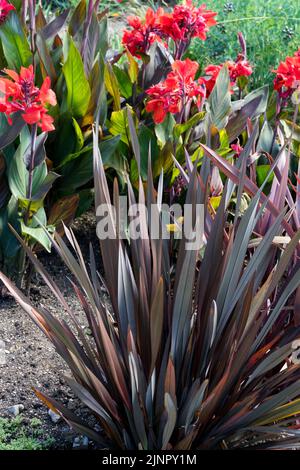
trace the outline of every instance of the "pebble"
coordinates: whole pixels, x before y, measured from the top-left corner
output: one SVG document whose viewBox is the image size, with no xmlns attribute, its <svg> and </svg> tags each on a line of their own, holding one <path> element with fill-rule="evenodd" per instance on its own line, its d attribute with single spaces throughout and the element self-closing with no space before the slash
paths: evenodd
<svg viewBox="0 0 300 470">
<path fill-rule="evenodd" d="M 94 427 L 94 430 L 97 432 L 101 432 L 101 430 L 102 430 L 100 425 L 98 424 L 97 423 Z"/>
<path fill-rule="evenodd" d="M 67 408 L 72 411 L 76 409 L 77 407 L 76 403 L 75 403 L 72 399 L 68 401 Z"/>
<path fill-rule="evenodd" d="M 85 436 L 79 436 L 81 437 L 76 437 L 73 442 L 73 450 L 84 450 L 88 449 L 89 441 L 89 439 Z"/>
<path fill-rule="evenodd" d="M 48 415 L 50 416 L 51 420 L 54 424 L 56 424 L 62 420 L 61 416 L 54 412 L 50 409 L 49 408 Z"/>
<path fill-rule="evenodd" d="M 12 406 L 7 409 L 7 412 L 14 416 L 15 417 L 19 415 L 24 409 L 24 405 L 20 404 L 19 404 Z"/>
<path fill-rule="evenodd" d="M 34 409 L 38 409 L 42 408 L 43 405 L 39 402 L 35 403 L 34 402 L 33 407 Z"/>
<path fill-rule="evenodd" d="M 0 340 L 0 366 L 5 365 L 6 365 L 6 352 L 5 345 L 4 341 Z"/>
</svg>

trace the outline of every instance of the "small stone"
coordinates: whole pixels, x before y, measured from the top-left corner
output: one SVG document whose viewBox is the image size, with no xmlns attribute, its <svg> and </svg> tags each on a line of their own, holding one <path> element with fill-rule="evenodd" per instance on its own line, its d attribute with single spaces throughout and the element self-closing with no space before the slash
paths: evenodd
<svg viewBox="0 0 300 470">
<path fill-rule="evenodd" d="M 20 404 L 19 404 L 12 406 L 7 409 L 7 412 L 14 416 L 15 417 L 19 415 L 24 409 L 24 405 Z"/>
<path fill-rule="evenodd" d="M 0 340 L 0 366 L 2 365 L 6 365 L 6 354 L 7 354 L 6 352 L 5 345 L 4 341 Z"/>
<path fill-rule="evenodd" d="M 34 403 L 33 406 L 34 409 L 38 409 L 42 407 L 43 405 L 41 403 L 37 402 L 38 403 Z"/>
<path fill-rule="evenodd" d="M 98 424 L 97 423 L 94 427 L 94 430 L 97 432 L 101 432 L 101 426 Z"/>
<path fill-rule="evenodd" d="M 75 437 L 74 441 L 73 442 L 73 450 L 84 450 L 88 449 L 89 441 L 87 437 L 85 436 L 81 436 L 79 437 Z"/>
<path fill-rule="evenodd" d="M 72 411 L 76 409 L 77 407 L 76 403 L 75 403 L 72 399 L 68 401 L 67 408 Z"/>
<path fill-rule="evenodd" d="M 54 412 L 50 409 L 49 408 L 48 415 L 50 416 L 51 420 L 54 424 L 56 424 L 61 421 L 61 416 Z"/>
</svg>

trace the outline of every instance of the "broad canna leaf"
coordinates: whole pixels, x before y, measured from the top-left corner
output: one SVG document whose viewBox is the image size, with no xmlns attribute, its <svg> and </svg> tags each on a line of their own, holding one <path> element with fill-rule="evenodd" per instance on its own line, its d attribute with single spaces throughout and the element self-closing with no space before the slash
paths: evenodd
<svg viewBox="0 0 300 470">
<path fill-rule="evenodd" d="M 87 37 L 84 49 L 82 52 L 84 65 L 87 76 L 89 76 L 94 64 L 96 57 L 99 52 L 98 51 L 100 36 L 100 29 L 96 14 L 93 11 L 89 25 L 87 33 Z"/>
<path fill-rule="evenodd" d="M 32 60 L 32 56 L 28 42 L 18 16 L 16 12 L 11 11 L 8 16 L 5 22 L 2 23 L 0 27 L 0 35 L 5 58 L 7 62 L 8 68 L 19 71 L 21 66 L 28 67 Z"/>
<path fill-rule="evenodd" d="M 8 182 L 10 189 L 12 193 L 16 199 L 24 199 L 26 198 L 28 183 L 28 172 L 25 165 L 23 157 L 28 148 L 30 144 L 30 135 L 27 128 L 24 128 L 21 133 L 20 140 L 20 144 L 10 164 L 8 171 Z M 33 173 L 33 194 L 37 191 L 47 175 L 47 168 L 45 163 L 42 164 L 36 167 Z"/>
<path fill-rule="evenodd" d="M 47 133 L 41 133 L 41 134 L 37 136 L 35 149 L 34 154 L 35 155 L 31 155 L 31 146 L 30 142 L 24 154 L 23 158 L 27 172 L 28 171 L 32 168 L 33 169 L 34 169 L 40 165 L 45 159 L 46 158 L 45 143 L 48 136 Z"/>
<path fill-rule="evenodd" d="M 8 124 L 6 117 L 1 113 L 0 120 L 0 148 L 3 149 L 15 141 L 15 140 L 19 135 L 22 130 L 25 126 L 25 121 L 19 113 L 14 113 L 12 120 L 12 125 Z"/>
<path fill-rule="evenodd" d="M 55 19 L 50 22 L 41 29 L 40 33 L 44 40 L 48 40 L 57 35 L 65 25 L 70 11 L 69 9 L 65 9 L 62 13 L 58 15 Z"/>
<path fill-rule="evenodd" d="M 68 226 L 69 226 L 75 217 L 76 212 L 78 208 L 79 202 L 79 197 L 78 193 L 73 195 L 65 197 L 58 200 L 51 208 L 48 218 L 48 223 L 55 226 L 57 231 L 62 235 L 64 231 L 63 227 L 63 223 Z"/>
<path fill-rule="evenodd" d="M 225 65 L 221 70 L 219 74 L 214 87 L 208 101 L 209 107 L 209 124 L 220 130 L 226 127 L 231 109 L 231 105 L 230 82 L 228 69 Z"/>
<path fill-rule="evenodd" d="M 69 41 L 69 49 L 67 58 L 63 67 L 63 73 L 65 78 L 67 89 L 67 105 L 69 110 L 76 119 L 84 116 L 87 110 L 91 96 L 90 86 L 85 74 L 84 67 L 80 54 L 71 38 Z"/>
<path fill-rule="evenodd" d="M 248 119 L 253 119 L 263 114 L 266 110 L 268 100 L 269 92 L 269 86 L 264 86 L 248 94 L 244 99 L 239 101 L 232 104 L 233 108 L 233 112 L 229 119 L 228 123 L 226 126 L 226 130 L 228 134 L 230 141 L 231 142 L 237 138 L 242 133 L 246 126 Z"/>
<path fill-rule="evenodd" d="M 87 5 L 85 0 L 80 0 L 77 5 L 70 19 L 69 28 L 69 33 L 72 37 L 79 33 L 80 30 L 83 25 L 84 22 L 86 17 L 86 9 Z"/>
<path fill-rule="evenodd" d="M 109 94 L 111 95 L 113 99 L 114 107 L 115 112 L 121 112 L 120 95 L 118 80 L 110 63 L 106 63 L 105 66 L 104 71 L 104 75 L 105 85 Z"/>
<path fill-rule="evenodd" d="M 41 68 L 44 80 L 48 75 L 50 77 L 51 81 L 51 83 L 55 83 L 57 79 L 57 76 L 53 60 L 49 51 L 47 43 L 43 36 L 41 34 L 37 33 L 36 37 L 37 51 L 39 55 Z"/>
</svg>

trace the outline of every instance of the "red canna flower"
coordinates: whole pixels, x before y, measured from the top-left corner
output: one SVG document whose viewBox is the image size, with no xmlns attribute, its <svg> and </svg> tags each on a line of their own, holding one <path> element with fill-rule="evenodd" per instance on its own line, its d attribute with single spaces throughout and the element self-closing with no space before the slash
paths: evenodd
<svg viewBox="0 0 300 470">
<path fill-rule="evenodd" d="M 245 149 L 239 144 L 239 140 L 236 144 L 233 144 L 230 146 L 231 148 L 235 153 L 234 157 L 239 157 L 242 152 Z"/>
<path fill-rule="evenodd" d="M 185 3 L 181 5 L 176 5 L 172 13 L 168 14 L 167 13 L 160 15 L 159 20 L 164 33 L 175 41 L 185 41 L 189 42 L 193 37 L 198 37 L 204 41 L 206 38 L 206 34 L 209 30 L 210 27 L 216 24 L 216 20 L 213 18 L 218 14 L 210 10 L 206 10 L 206 5 L 204 4 L 197 8 L 193 4 L 192 0 L 185 0 Z"/>
<path fill-rule="evenodd" d="M 34 75 L 33 66 L 31 65 L 27 68 L 21 67 L 20 74 L 12 70 L 3 70 L 9 78 L 0 78 L 0 90 L 2 94 L 0 105 L 0 111 L 6 114 L 9 123 L 12 124 L 11 114 L 15 112 L 21 112 L 23 118 L 26 123 L 31 125 L 36 124 L 45 132 L 51 131 L 55 129 L 53 123 L 54 119 L 48 114 L 47 105 L 56 106 L 56 96 L 53 90 L 51 90 L 51 82 L 49 77 L 46 77 L 40 89 L 34 83 Z"/>
<path fill-rule="evenodd" d="M 209 77 L 208 79 L 207 77 L 205 84 L 206 84 L 207 96 L 209 96 L 212 91 L 214 87 L 218 76 L 221 69 L 222 69 L 222 65 L 217 65 L 209 64 L 205 69 L 205 75 Z"/>
<path fill-rule="evenodd" d="M 153 9 L 149 8 L 146 13 L 145 19 L 143 20 L 136 16 L 132 16 L 127 18 L 127 22 L 132 29 L 124 31 L 123 36 L 122 43 L 127 47 L 131 54 L 139 58 L 147 53 L 151 45 L 156 41 L 160 41 L 162 34 L 159 24 L 159 17 L 163 11 L 160 7 L 156 13 Z"/>
<path fill-rule="evenodd" d="M 191 59 L 187 59 L 183 61 L 176 60 L 172 65 L 172 71 L 169 75 L 169 79 L 176 81 L 177 85 L 180 89 L 181 93 L 185 98 L 190 99 L 194 97 L 202 96 L 206 95 L 201 80 L 197 82 L 194 79 L 199 67 L 198 63 L 190 60 Z"/>
<path fill-rule="evenodd" d="M 243 58 L 241 54 L 236 61 L 228 61 L 223 64 L 219 65 L 210 65 L 205 68 L 205 73 L 209 78 L 205 81 L 207 92 L 207 96 L 209 96 L 211 92 L 215 85 L 218 76 L 220 71 L 225 64 L 228 68 L 229 74 L 231 82 L 231 86 L 235 85 L 238 78 L 243 77 L 249 76 L 254 72 L 249 62 Z"/>
<path fill-rule="evenodd" d="M 146 106 L 146 110 L 151 113 L 153 113 L 153 119 L 156 124 L 159 124 L 163 122 L 168 112 L 171 112 L 175 114 L 179 111 L 179 106 L 178 97 L 172 94 L 166 86 L 164 81 L 157 85 L 153 86 L 147 90 L 147 94 L 151 97 Z"/>
<path fill-rule="evenodd" d="M 274 81 L 274 89 L 278 91 L 279 95 L 283 98 L 287 98 L 299 87 L 300 83 L 300 49 L 291 57 L 287 57 L 284 61 L 280 63 L 278 68 L 272 72 L 277 73 Z"/>
<path fill-rule="evenodd" d="M 253 70 L 249 62 L 246 60 L 244 58 L 241 54 L 234 63 L 229 61 L 228 65 L 229 69 L 230 77 L 232 81 L 236 81 L 239 77 L 243 77 L 251 76 L 253 72 Z"/>
<path fill-rule="evenodd" d="M 192 0 L 185 0 L 184 4 L 175 6 L 172 13 L 166 13 L 161 7 L 155 12 L 149 8 L 143 21 L 137 17 L 128 17 L 128 24 L 133 29 L 124 31 L 123 40 L 123 44 L 128 48 L 132 55 L 139 57 L 147 52 L 152 43 L 156 41 L 166 40 L 170 38 L 174 40 L 176 44 L 176 49 L 175 58 L 180 60 L 188 45 L 193 37 L 198 37 L 204 40 L 206 39 L 206 35 L 210 27 L 216 24 L 215 17 L 216 13 L 210 10 L 206 10 L 206 5 L 202 5 L 198 8 L 193 5 Z"/>
<path fill-rule="evenodd" d="M 194 79 L 199 66 L 196 62 L 187 59 L 183 61 L 175 61 L 172 65 L 172 70 L 167 76 L 166 80 L 150 88 L 146 92 L 150 98 L 146 106 L 146 111 L 153 113 L 153 119 L 156 124 L 162 123 L 168 113 L 177 114 L 195 98 L 198 106 L 200 106 L 205 94 L 205 88 L 203 85 L 203 80 L 195 81 Z"/>
<path fill-rule="evenodd" d="M 176 47 L 175 58 L 180 59 L 186 50 L 192 38 L 197 37 L 203 40 L 205 40 L 210 27 L 216 24 L 216 20 L 214 18 L 217 14 L 210 10 L 206 10 L 206 5 L 204 4 L 197 8 L 193 5 L 192 0 L 185 0 L 185 3 L 180 5 L 176 5 L 172 13 L 165 13 L 160 15 L 159 20 L 160 26 L 166 38 L 169 37 L 175 42 Z"/>
<path fill-rule="evenodd" d="M 15 7 L 5 0 L 0 0 L 0 24 L 2 24 L 6 19 L 10 11 L 15 10 Z"/>
</svg>

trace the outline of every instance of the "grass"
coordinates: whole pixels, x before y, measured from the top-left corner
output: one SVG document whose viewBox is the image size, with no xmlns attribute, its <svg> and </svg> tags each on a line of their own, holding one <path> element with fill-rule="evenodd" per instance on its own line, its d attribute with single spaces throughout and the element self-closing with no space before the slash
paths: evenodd
<svg viewBox="0 0 300 470">
<path fill-rule="evenodd" d="M 35 418 L 31 419 L 29 423 L 26 426 L 22 417 L 19 416 L 13 419 L 0 418 L 0 451 L 5 450 L 38 450 L 49 449 L 55 443 L 53 438 L 43 439 L 43 431 L 41 427 L 42 423 L 39 419 Z"/>
<path fill-rule="evenodd" d="M 200 62 L 203 67 L 210 63 L 220 63 L 230 58 L 235 58 L 239 50 L 237 35 L 239 31 L 243 32 L 247 42 L 249 59 L 255 67 L 251 87 L 256 88 L 266 83 L 272 83 L 274 76 L 272 69 L 276 68 L 280 60 L 296 51 L 300 45 L 300 0 L 290 0 L 286 2 L 279 0 L 235 0 L 228 2 L 221 0 L 205 0 L 208 9 L 212 9 L 218 13 L 219 26 L 213 28 L 209 34 L 206 42 L 195 40 L 191 48 L 191 57 Z M 203 0 L 195 0 L 198 5 L 202 4 Z"/>
</svg>

